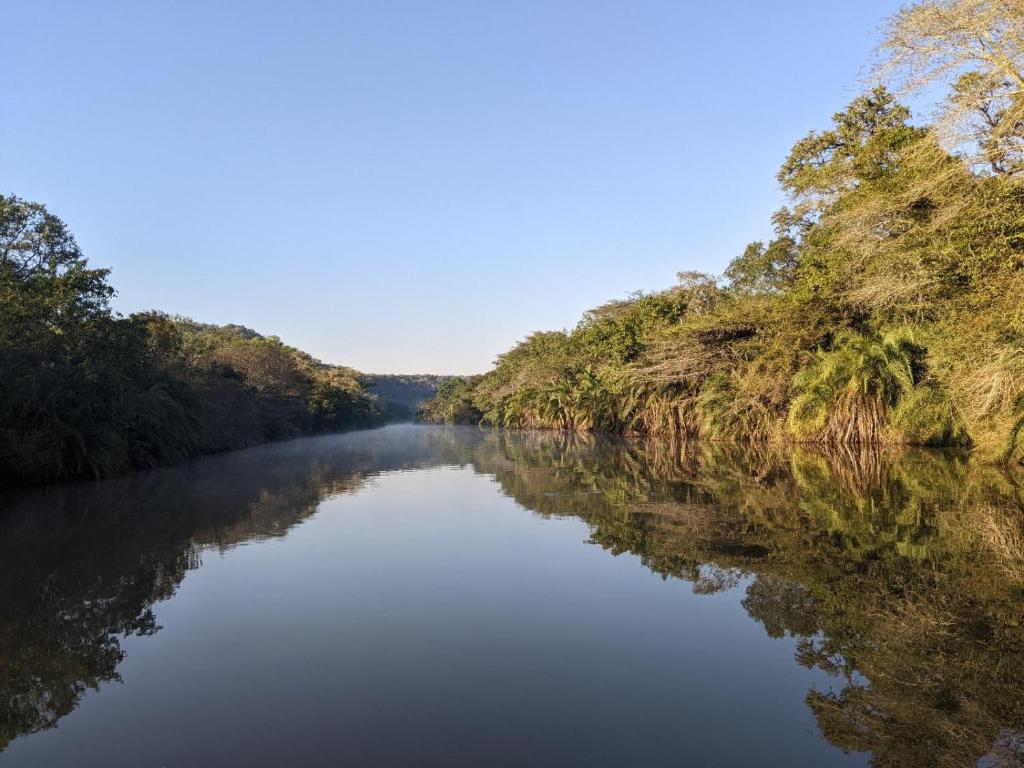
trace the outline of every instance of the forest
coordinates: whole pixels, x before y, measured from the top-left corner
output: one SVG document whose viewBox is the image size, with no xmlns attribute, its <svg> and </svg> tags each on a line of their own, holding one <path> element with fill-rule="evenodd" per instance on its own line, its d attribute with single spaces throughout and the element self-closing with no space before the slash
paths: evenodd
<svg viewBox="0 0 1024 768">
<path fill-rule="evenodd" d="M 65 224 L 40 204 L 9 196 L 0 198 L 0 466 L 0 486 L 81 478 L 98 478 L 176 462 L 189 457 L 303 435 L 371 426 L 410 416 L 416 404 L 434 391 L 438 377 L 372 377 L 348 368 L 324 364 L 300 350 L 240 325 L 214 326 L 153 311 L 122 317 L 111 311 L 112 288 L 107 270 L 91 268 Z M 385 385 L 390 389 L 379 394 L 370 390 Z"/>
<path fill-rule="evenodd" d="M 573 330 L 536 332 L 499 357 L 484 375 L 447 380 L 420 414 L 427 421 L 753 442 L 831 445 L 903 444 L 971 447 L 982 457 L 1001 462 L 1024 458 L 1024 5 L 976 0 L 926 0 L 903 7 L 885 26 L 868 88 L 822 130 L 813 131 L 795 143 L 776 176 L 788 203 L 772 217 L 774 236 L 766 242 L 753 242 L 718 275 L 683 271 L 673 288 L 612 301 L 587 312 Z M 913 119 L 908 103 L 921 104 L 926 121 Z"/>
</svg>

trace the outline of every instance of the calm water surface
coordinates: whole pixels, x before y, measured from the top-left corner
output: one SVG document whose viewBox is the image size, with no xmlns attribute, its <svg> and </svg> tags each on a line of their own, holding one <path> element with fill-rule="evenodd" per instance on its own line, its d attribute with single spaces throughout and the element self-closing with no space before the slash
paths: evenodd
<svg viewBox="0 0 1024 768">
<path fill-rule="evenodd" d="M 269 446 L 112 481 L 62 486 L 0 496 L 0 766 L 525 766 L 1019 766 L 1024 764 L 1024 531 L 1020 479 L 957 456 L 772 454 L 459 428 L 401 426 Z"/>
</svg>

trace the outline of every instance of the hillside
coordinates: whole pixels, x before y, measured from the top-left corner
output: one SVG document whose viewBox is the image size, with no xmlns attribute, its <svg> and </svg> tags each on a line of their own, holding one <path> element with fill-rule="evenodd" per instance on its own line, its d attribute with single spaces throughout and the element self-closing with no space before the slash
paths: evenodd
<svg viewBox="0 0 1024 768">
<path fill-rule="evenodd" d="M 378 398 L 378 403 L 388 421 L 412 421 L 421 405 L 436 395 L 438 387 L 445 381 L 453 377 L 443 375 L 423 374 L 361 374 L 360 380 L 367 391 Z"/>
</svg>

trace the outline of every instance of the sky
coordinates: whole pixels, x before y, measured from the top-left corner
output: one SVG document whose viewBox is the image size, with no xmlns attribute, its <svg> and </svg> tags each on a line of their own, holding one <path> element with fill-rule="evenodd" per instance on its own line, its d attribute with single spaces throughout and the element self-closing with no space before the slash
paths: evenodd
<svg viewBox="0 0 1024 768">
<path fill-rule="evenodd" d="M 465 374 L 486 371 L 497 356 L 533 331 L 572 328 L 585 310 L 634 291 L 667 289 L 681 269 L 720 273 L 747 242 L 771 237 L 770 214 L 784 202 L 774 175 L 794 141 L 821 127 L 860 91 L 881 22 L 900 5 L 894 0 L 791 0 L 751 2 L 664 0 L 443 0 L 137 2 L 2 0 L 4 96 L 0 103 L 0 193 L 41 202 L 68 224 L 93 266 L 111 267 L 118 312 L 157 309 L 211 323 L 238 323 L 275 335 L 323 360 L 372 372 Z"/>
</svg>

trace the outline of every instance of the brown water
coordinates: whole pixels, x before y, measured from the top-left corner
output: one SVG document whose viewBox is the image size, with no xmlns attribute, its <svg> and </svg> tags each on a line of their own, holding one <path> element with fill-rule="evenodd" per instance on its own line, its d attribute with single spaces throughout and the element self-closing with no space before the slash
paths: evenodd
<svg viewBox="0 0 1024 768">
<path fill-rule="evenodd" d="M 775 454 L 455 428 L 402 426 L 263 447 L 106 482 L 59 486 L 0 497 L 0 766 L 410 766 L 632 766 L 1019 766 L 1024 764 L 1024 515 L 1018 478 L 957 456 L 918 453 L 845 455 Z"/>
</svg>

